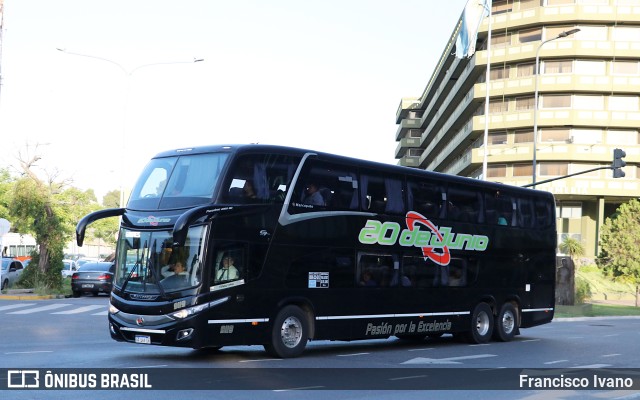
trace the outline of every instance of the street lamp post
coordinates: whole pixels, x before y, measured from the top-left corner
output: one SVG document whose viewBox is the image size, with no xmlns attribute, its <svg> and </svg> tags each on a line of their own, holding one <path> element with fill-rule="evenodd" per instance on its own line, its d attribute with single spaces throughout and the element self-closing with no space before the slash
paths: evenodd
<svg viewBox="0 0 640 400">
<path fill-rule="evenodd" d="M 532 174 L 532 186 L 534 190 L 536 187 L 536 174 L 537 164 L 536 153 L 538 130 L 537 122 L 538 108 L 538 99 L 539 95 L 538 90 L 539 61 L 539 54 L 543 45 L 554 40 L 567 37 L 581 31 L 577 28 L 559 33 L 556 37 L 544 41 L 537 47 L 535 62 L 535 72 L 534 70 L 535 78 L 534 100 L 533 131 L 533 151 Z"/>
<path fill-rule="evenodd" d="M 58 51 L 70 55 L 85 57 L 107 62 L 118 67 L 124 75 L 126 79 L 126 87 L 123 108 L 122 134 L 123 156 L 124 158 L 124 152 L 126 133 L 126 129 L 127 111 L 131 84 L 130 79 L 134 72 L 142 68 L 153 66 L 176 64 L 187 64 L 205 61 L 201 58 L 195 58 L 191 61 L 175 61 L 151 63 L 139 65 L 131 69 L 126 69 L 124 66 L 117 62 L 109 59 L 97 56 L 79 53 L 71 52 L 61 48 L 57 48 Z M 124 207 L 124 162 L 121 167 L 120 192 L 119 207 Z"/>
</svg>

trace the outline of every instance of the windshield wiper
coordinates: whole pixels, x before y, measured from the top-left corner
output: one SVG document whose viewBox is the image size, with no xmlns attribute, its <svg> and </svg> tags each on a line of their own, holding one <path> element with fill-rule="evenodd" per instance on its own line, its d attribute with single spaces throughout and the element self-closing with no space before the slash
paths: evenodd
<svg viewBox="0 0 640 400">
<path fill-rule="evenodd" d="M 139 266 L 141 266 L 141 259 L 145 259 L 144 258 L 144 251 L 147 247 L 147 241 L 145 240 L 143 249 L 142 254 L 142 258 L 140 256 L 140 250 L 138 247 L 136 257 L 136 263 L 135 263 L 133 268 L 132 269 L 129 273 L 122 286 L 122 291 L 124 292 L 126 287 L 128 283 L 132 277 L 134 272 L 138 269 Z M 126 267 L 126 263 L 125 261 L 125 265 Z"/>
</svg>

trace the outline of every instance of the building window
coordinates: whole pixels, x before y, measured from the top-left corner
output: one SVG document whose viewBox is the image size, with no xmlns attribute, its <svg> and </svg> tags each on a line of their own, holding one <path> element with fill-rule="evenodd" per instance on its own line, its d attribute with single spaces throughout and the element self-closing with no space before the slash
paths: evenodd
<svg viewBox="0 0 640 400">
<path fill-rule="evenodd" d="M 533 63 L 525 63 L 521 64 L 517 64 L 517 76 L 520 77 L 525 77 L 534 75 L 535 69 L 535 64 Z"/>
<path fill-rule="evenodd" d="M 572 72 L 573 66 L 573 60 L 555 60 L 553 61 L 545 61 L 543 65 L 543 74 L 567 74 Z"/>
<path fill-rule="evenodd" d="M 541 142 L 568 142 L 570 139 L 570 129 L 541 129 Z"/>
<path fill-rule="evenodd" d="M 604 110 L 604 96 L 594 95 L 575 95 L 574 98 L 573 108 L 583 110 Z"/>
<path fill-rule="evenodd" d="M 519 43 L 527 43 L 536 41 L 540 41 L 542 37 L 542 29 L 540 28 L 535 28 L 537 29 L 524 30 L 520 31 L 519 34 Z"/>
<path fill-rule="evenodd" d="M 548 26 L 544 28 L 544 39 L 547 40 L 556 38 L 561 33 L 575 28 L 575 26 Z M 568 38 L 573 38 L 574 34 Z"/>
<path fill-rule="evenodd" d="M 617 42 L 619 41 L 623 41 L 640 42 L 640 27 L 627 27 L 615 26 L 613 32 L 613 40 Z"/>
<path fill-rule="evenodd" d="M 532 176 L 532 174 L 533 168 L 531 163 L 527 164 L 514 164 L 513 167 L 513 176 L 515 177 L 528 176 Z"/>
<path fill-rule="evenodd" d="M 509 46 L 511 41 L 511 35 L 509 34 L 500 34 L 492 36 L 491 41 L 491 47 L 496 49 L 499 48 L 503 48 Z"/>
<path fill-rule="evenodd" d="M 425 149 L 418 149 L 412 148 L 407 150 L 407 156 L 412 157 L 419 157 L 423 154 L 424 150 Z"/>
<path fill-rule="evenodd" d="M 506 164 L 501 164 L 497 165 L 489 165 L 487 168 L 487 177 L 490 178 L 499 178 L 506 177 Z"/>
<path fill-rule="evenodd" d="M 543 95 L 541 98 L 541 108 L 571 108 L 571 95 L 565 95 Z"/>
<path fill-rule="evenodd" d="M 519 97 L 521 98 L 516 98 L 516 111 L 530 110 L 534 109 L 534 97 Z"/>
<path fill-rule="evenodd" d="M 557 208 L 556 215 L 561 218 L 582 218 L 582 203 L 578 202 L 559 202 Z"/>
<path fill-rule="evenodd" d="M 639 67 L 640 63 L 637 61 L 621 61 L 617 60 L 612 62 L 612 71 L 613 75 L 638 75 Z"/>
<path fill-rule="evenodd" d="M 637 130 L 607 130 L 607 137 L 606 144 L 621 146 L 619 145 L 635 145 L 640 144 L 640 139 L 638 136 L 639 134 Z"/>
<path fill-rule="evenodd" d="M 608 28 L 605 26 L 580 26 L 580 31 L 570 37 L 575 37 L 580 40 L 601 41 L 607 41 L 607 36 Z"/>
<path fill-rule="evenodd" d="M 603 142 L 603 133 L 601 129 L 573 129 L 571 132 L 571 140 L 573 143 L 586 144 L 599 144 Z"/>
<path fill-rule="evenodd" d="M 575 72 L 578 74 L 589 75 L 606 75 L 606 65 L 604 61 L 582 60 L 576 60 Z"/>
<path fill-rule="evenodd" d="M 530 131 L 518 131 L 514 132 L 514 143 L 532 143 L 533 141 L 533 132 L 532 130 Z"/>
<path fill-rule="evenodd" d="M 509 73 L 510 67 L 508 66 L 502 66 L 495 68 L 491 68 L 490 74 L 490 78 L 492 81 L 495 80 L 499 80 L 509 78 Z"/>
<path fill-rule="evenodd" d="M 538 7 L 542 5 L 542 0 L 520 0 L 520 10 L 530 9 Z"/>
<path fill-rule="evenodd" d="M 562 176 L 568 174 L 568 163 L 540 163 L 540 176 Z"/>
<path fill-rule="evenodd" d="M 608 99 L 608 109 L 612 111 L 638 111 L 639 107 L 639 100 L 638 96 L 610 96 Z"/>
<path fill-rule="evenodd" d="M 491 132 L 493 133 L 489 133 L 488 138 L 489 145 L 496 145 L 507 144 L 507 133 L 505 132 Z"/>
<path fill-rule="evenodd" d="M 500 14 L 510 12 L 512 11 L 513 4 L 513 0 L 493 0 L 492 3 L 491 7 L 491 11 L 492 15 Z"/>
<path fill-rule="evenodd" d="M 422 134 L 422 133 L 420 130 L 416 129 L 409 129 L 407 137 L 410 138 L 420 138 Z"/>
<path fill-rule="evenodd" d="M 508 110 L 508 101 L 504 101 L 501 99 L 499 100 L 490 100 L 489 109 L 489 113 L 491 114 L 495 114 L 505 112 L 509 111 Z"/>
</svg>

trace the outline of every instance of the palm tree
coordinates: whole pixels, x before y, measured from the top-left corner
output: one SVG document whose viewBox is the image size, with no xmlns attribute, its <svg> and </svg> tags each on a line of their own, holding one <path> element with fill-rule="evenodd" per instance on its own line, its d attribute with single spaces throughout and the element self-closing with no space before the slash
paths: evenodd
<svg viewBox="0 0 640 400">
<path fill-rule="evenodd" d="M 564 253 L 569 255 L 569 257 L 573 260 L 575 265 L 578 266 L 579 264 L 577 258 L 582 257 L 585 253 L 585 249 L 583 245 L 580 240 L 567 236 L 563 240 L 560 246 L 560 250 Z"/>
</svg>

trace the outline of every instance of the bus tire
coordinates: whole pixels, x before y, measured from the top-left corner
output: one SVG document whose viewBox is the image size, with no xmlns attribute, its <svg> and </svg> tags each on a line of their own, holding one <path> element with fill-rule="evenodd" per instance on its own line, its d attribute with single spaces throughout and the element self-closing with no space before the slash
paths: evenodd
<svg viewBox="0 0 640 400">
<path fill-rule="evenodd" d="M 303 310 L 293 304 L 285 307 L 279 312 L 274 321 L 271 333 L 271 341 L 264 345 L 266 351 L 271 355 L 281 358 L 290 358 L 299 356 L 304 351 L 309 335 L 309 325 L 307 316 Z"/>
<path fill-rule="evenodd" d="M 470 330 L 466 334 L 467 339 L 470 343 L 479 344 L 487 343 L 492 337 L 494 325 L 494 318 L 492 310 L 488 304 L 483 302 L 478 304 L 474 309 L 471 318 Z"/>
<path fill-rule="evenodd" d="M 512 340 L 516 333 L 518 328 L 518 317 L 516 309 L 511 303 L 504 303 L 500 309 L 499 313 L 496 315 L 494 327 L 494 339 L 504 342 Z"/>
</svg>

